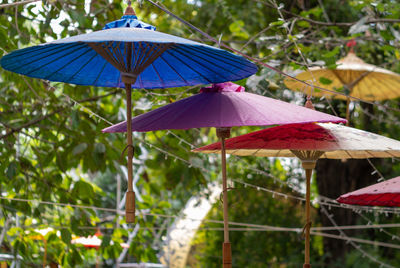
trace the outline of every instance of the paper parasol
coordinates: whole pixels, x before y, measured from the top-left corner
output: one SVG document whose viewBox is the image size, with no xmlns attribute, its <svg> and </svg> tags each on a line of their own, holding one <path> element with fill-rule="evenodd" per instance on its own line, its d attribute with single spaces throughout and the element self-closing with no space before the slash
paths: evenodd
<svg viewBox="0 0 400 268">
<path fill-rule="evenodd" d="M 353 205 L 374 206 L 400 207 L 400 177 L 397 177 L 375 184 L 369 186 L 340 196 L 337 200 L 338 202 Z"/>
<path fill-rule="evenodd" d="M 226 141 L 225 147 L 226 153 L 243 156 L 286 157 L 297 157 L 302 161 L 302 165 L 306 173 L 306 222 L 305 261 L 304 268 L 310 267 L 309 247 L 310 243 L 310 183 L 312 172 L 319 158 L 347 159 L 352 158 L 358 159 L 367 158 L 400 157 L 400 142 L 389 138 L 368 132 L 336 124 L 322 123 L 310 123 L 308 124 L 292 124 L 274 127 L 228 139 Z M 195 152 L 210 153 L 217 153 L 221 151 L 221 143 L 215 143 L 194 150 Z"/>
</svg>

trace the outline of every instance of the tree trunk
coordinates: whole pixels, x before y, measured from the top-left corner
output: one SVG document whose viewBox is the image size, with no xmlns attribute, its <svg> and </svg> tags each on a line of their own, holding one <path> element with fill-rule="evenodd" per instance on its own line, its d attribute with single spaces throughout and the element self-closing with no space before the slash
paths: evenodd
<svg viewBox="0 0 400 268">
<path fill-rule="evenodd" d="M 356 160 L 353 159 L 345 161 L 339 160 L 318 159 L 316 170 L 318 191 L 320 195 L 335 199 L 343 194 L 372 184 L 377 182 L 377 177 L 371 174 L 374 170 L 366 159 Z M 334 263 L 338 263 L 338 259 L 343 259 L 348 252 L 353 249 L 351 245 L 346 243 L 346 241 L 328 238 L 324 238 L 323 243 L 325 260 L 327 267 L 335 267 Z M 352 210 L 332 207 L 328 212 L 334 215 L 333 218 L 338 225 L 352 225 L 356 224 L 357 216 Z M 332 226 L 332 225 L 328 217 L 320 211 L 320 218 L 323 226 Z M 346 235 L 350 236 L 354 236 L 354 231 L 346 230 Z M 335 231 L 331 232 L 336 234 L 339 232 Z"/>
</svg>

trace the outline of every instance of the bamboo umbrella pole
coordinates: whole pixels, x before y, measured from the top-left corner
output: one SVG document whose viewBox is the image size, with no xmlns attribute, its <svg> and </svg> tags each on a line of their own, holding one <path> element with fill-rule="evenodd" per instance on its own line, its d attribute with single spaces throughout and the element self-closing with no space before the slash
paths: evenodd
<svg viewBox="0 0 400 268">
<path fill-rule="evenodd" d="M 350 103 L 350 97 L 347 97 L 346 108 L 346 117 L 347 123 L 346 121 L 346 126 L 349 126 L 350 118 L 350 107 L 349 109 Z"/>
<path fill-rule="evenodd" d="M 126 76 L 122 76 L 122 80 L 125 84 L 127 108 L 126 107 L 127 117 L 127 143 L 128 159 L 127 163 L 128 175 L 128 189 L 126 195 L 126 201 L 125 205 L 126 215 L 126 223 L 133 223 L 135 220 L 135 194 L 133 190 L 133 156 L 134 154 L 132 136 L 132 114 L 131 91 L 131 85 L 135 83 L 137 77 Z"/>
<path fill-rule="evenodd" d="M 231 268 L 232 264 L 231 245 L 229 241 L 229 237 L 228 214 L 228 207 L 227 186 L 226 163 L 225 140 L 225 139 L 230 137 L 230 128 L 217 128 L 217 135 L 220 139 L 221 143 L 221 159 L 222 171 L 223 193 L 223 210 L 224 232 L 223 255 L 223 268 Z"/>
<path fill-rule="evenodd" d="M 315 167 L 316 163 L 315 161 L 304 161 L 303 160 L 302 165 L 305 170 L 306 176 L 306 206 L 305 210 L 306 214 L 305 237 L 305 261 L 303 267 L 304 268 L 309 268 L 311 267 L 310 262 L 310 230 L 311 226 L 310 215 L 310 190 L 311 186 L 310 186 L 312 171 Z"/>
<path fill-rule="evenodd" d="M 43 235 L 42 237 L 44 244 L 44 249 L 43 264 L 43 268 L 47 267 L 46 266 L 47 258 L 47 241 L 45 237 Z"/>
<path fill-rule="evenodd" d="M 310 150 L 312 151 L 291 150 L 292 153 L 301 160 L 303 169 L 305 169 L 306 177 L 306 203 L 305 207 L 306 221 L 304 228 L 305 242 L 305 256 L 303 268 L 311 268 L 310 259 L 310 230 L 311 226 L 310 213 L 311 206 L 310 201 L 310 196 L 311 188 L 310 186 L 311 182 L 312 170 L 316 167 L 316 163 L 319 158 L 323 155 L 324 151 L 318 151 Z"/>
</svg>

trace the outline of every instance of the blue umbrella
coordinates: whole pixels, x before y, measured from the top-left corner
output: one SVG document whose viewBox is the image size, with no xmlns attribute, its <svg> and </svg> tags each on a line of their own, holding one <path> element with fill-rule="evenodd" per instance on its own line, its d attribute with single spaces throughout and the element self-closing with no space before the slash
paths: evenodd
<svg viewBox="0 0 400 268">
<path fill-rule="evenodd" d="M 103 30 L 71 37 L 11 52 L 0 59 L 0 64 L 4 69 L 31 77 L 81 85 L 89 85 L 107 87 L 122 87 L 126 88 L 127 104 L 128 191 L 126 197 L 126 222 L 134 222 L 135 208 L 132 180 L 133 175 L 132 164 L 133 154 L 131 116 L 131 88 L 159 88 L 176 87 L 225 82 L 243 79 L 255 73 L 258 69 L 255 65 L 244 58 L 221 49 L 156 31 L 155 27 L 138 20 L 130 4 L 121 19 L 107 24 Z"/>
</svg>

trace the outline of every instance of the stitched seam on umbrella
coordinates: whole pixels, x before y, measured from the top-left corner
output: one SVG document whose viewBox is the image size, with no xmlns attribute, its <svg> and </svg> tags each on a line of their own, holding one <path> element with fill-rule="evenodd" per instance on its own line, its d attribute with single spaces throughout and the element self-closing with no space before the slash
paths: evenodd
<svg viewBox="0 0 400 268">
<path fill-rule="evenodd" d="M 70 64 L 81 57 L 82 56 L 86 54 L 92 50 L 88 49 L 85 51 L 77 57 L 71 60 L 55 71 L 53 72 L 48 76 L 46 76 L 46 79 L 51 80 L 50 78 L 56 73 Z M 78 72 L 90 62 L 96 55 L 95 53 L 94 56 L 84 65 L 78 70 Z M 64 81 L 67 81 L 76 75 L 77 71 L 72 77 L 68 78 L 69 79 Z"/>
<path fill-rule="evenodd" d="M 94 79 L 93 85 L 97 85 L 96 84 L 102 73 L 107 65 L 108 64 L 109 64 L 105 59 L 96 53 L 96 54 L 104 60 L 104 63 L 102 68 L 95 80 Z"/>
<path fill-rule="evenodd" d="M 42 55 L 42 57 L 36 58 L 31 61 L 27 63 L 25 63 L 19 67 L 16 68 L 16 70 L 17 70 L 25 66 L 32 64 L 32 63 L 43 59 L 53 55 L 59 52 L 60 50 L 65 51 L 65 47 L 64 49 L 61 45 L 60 47 L 56 47 L 54 50 L 50 50 L 54 52 L 46 55 Z M 44 66 L 39 66 L 41 67 L 38 67 L 32 71 L 32 70 L 26 74 L 29 74 L 43 67 Z M 67 48 L 68 49 L 73 48 L 77 45 L 74 44 Z M 58 60 L 59 58 L 55 59 Z M 53 51 L 56 50 L 55 52 Z M 54 59 L 53 61 L 55 61 Z"/>
<path fill-rule="evenodd" d="M 67 79 L 70 80 L 79 73 L 82 69 L 88 65 L 90 61 L 91 61 L 97 56 L 99 55 L 96 53 L 94 53 L 93 57 L 88 60 L 85 64 L 80 67 L 82 68 L 79 68 L 77 72 L 75 72 L 72 76 Z"/>
<path fill-rule="evenodd" d="M 204 77 L 201 73 L 196 70 L 191 68 L 190 66 L 174 55 L 168 51 L 164 52 L 166 53 L 173 57 L 183 64 L 184 65 L 186 66 L 191 70 L 196 73 L 201 77 L 207 81 L 208 83 L 212 83 L 208 78 Z"/>
<path fill-rule="evenodd" d="M 203 52 L 203 54 L 210 55 L 210 54 L 213 55 L 217 56 L 213 59 L 217 59 L 219 60 L 222 58 L 226 59 L 230 61 L 234 61 L 239 64 L 244 65 L 248 67 L 254 68 L 256 66 L 247 60 L 245 61 L 240 60 L 239 56 L 236 55 L 230 52 L 223 50 L 222 49 L 223 53 L 216 53 L 217 50 L 213 51 L 214 50 L 207 50 L 207 52 L 204 51 L 204 47 L 200 46 L 192 46 L 193 50 L 199 50 Z M 227 57 L 224 55 L 229 55 L 232 57 Z M 229 61 L 228 64 L 230 64 Z M 231 56 L 233 55 L 234 57 Z"/>
<path fill-rule="evenodd" d="M 226 81 L 226 79 L 217 72 L 214 70 L 210 68 L 202 63 L 201 63 L 197 60 L 191 57 L 191 54 L 184 50 L 182 51 L 184 52 L 177 50 L 179 49 L 175 49 L 174 51 L 186 57 L 197 64 L 205 69 L 210 71 L 210 72 L 219 76 L 220 78 L 225 79 L 224 81 Z M 214 63 L 206 60 L 205 59 L 201 59 L 213 65 L 214 65 L 226 71 L 224 68 L 220 67 Z M 187 53 L 189 54 L 185 54 L 185 52 Z M 229 72 L 233 73 L 230 71 L 229 71 Z"/>
<path fill-rule="evenodd" d="M 217 66 L 217 67 L 233 74 L 235 74 L 237 73 L 233 71 L 225 68 L 217 64 L 217 62 L 223 62 L 227 65 L 232 65 L 231 63 L 222 61 L 219 57 L 218 60 L 219 61 L 214 62 L 210 61 L 205 58 L 201 58 L 205 61 L 213 65 Z M 189 51 L 183 46 L 178 47 L 185 52 L 189 54 L 190 54 L 190 51 Z M 207 54 L 202 51 L 198 52 L 201 53 L 206 56 L 214 59 L 218 59 L 210 56 L 212 55 L 208 54 Z M 234 65 L 232 66 L 235 66 L 236 68 L 240 68 Z M 178 52 L 179 52 L 179 50 L 175 50 Z M 194 48 L 193 50 L 195 50 Z"/>
<path fill-rule="evenodd" d="M 47 63 L 45 64 L 47 65 L 43 65 L 35 69 L 31 70 L 28 74 L 29 74 L 43 68 L 43 67 L 49 65 L 47 64 L 53 63 L 64 57 L 69 54 L 76 52 L 86 47 L 78 47 L 78 48 L 72 51 L 58 57 Z M 74 58 L 60 68 L 55 71 L 49 75 L 45 76 L 44 79 L 49 79 L 50 81 L 49 77 L 53 76 L 52 75 L 66 66 L 77 59 L 77 58 Z M 85 51 L 81 54 L 77 57 L 79 58 L 81 56 L 89 52 L 87 51 L 89 50 Z"/>
<path fill-rule="evenodd" d="M 10 55 L 14 54 L 19 57 L 30 53 L 34 53 L 34 56 L 38 51 L 43 49 L 47 49 L 46 52 L 51 51 L 62 48 L 65 46 L 73 47 L 74 46 L 78 44 L 74 43 L 67 43 L 69 44 L 58 45 L 52 44 L 54 45 L 38 45 L 40 46 L 26 48 L 21 51 L 18 50 L 7 55 L 7 56 Z M 51 49 L 48 49 L 49 46 L 54 48 Z M 38 49 L 33 49 L 36 48 Z"/>
<path fill-rule="evenodd" d="M 159 59 L 160 57 L 174 72 L 185 82 L 183 83 L 189 84 L 176 70 L 173 66 L 168 63 L 168 61 L 166 61 L 163 57 L 163 55 L 160 55 Z"/>
</svg>

